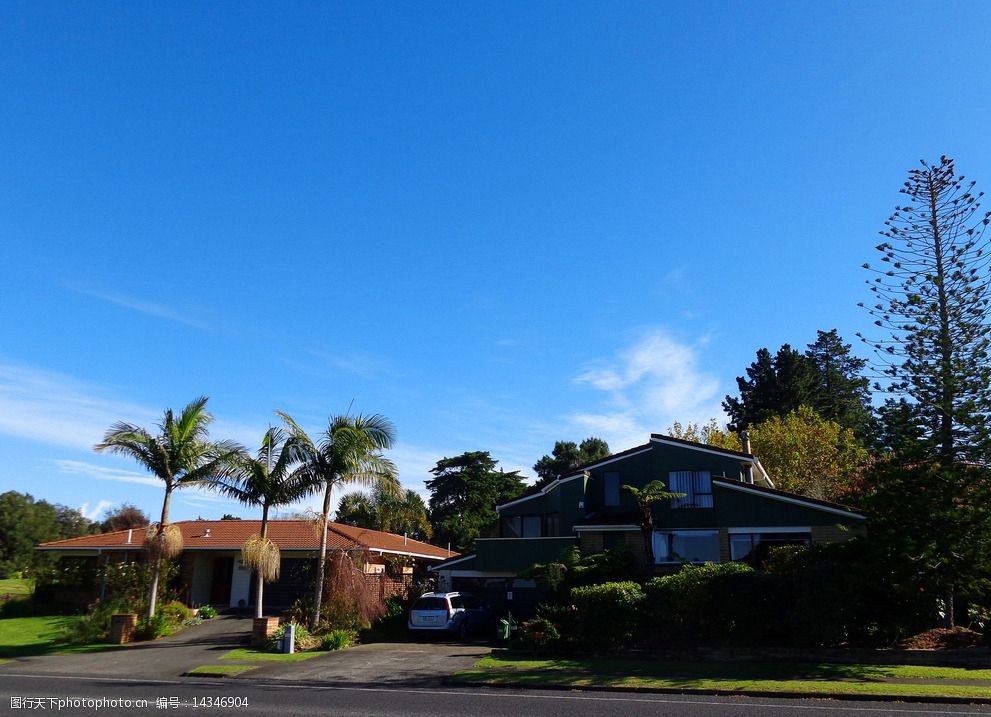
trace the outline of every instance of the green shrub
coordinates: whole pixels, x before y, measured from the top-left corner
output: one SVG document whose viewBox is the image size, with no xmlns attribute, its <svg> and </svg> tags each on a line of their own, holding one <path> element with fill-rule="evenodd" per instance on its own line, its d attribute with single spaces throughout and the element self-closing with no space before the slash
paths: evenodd
<svg viewBox="0 0 991 717">
<path fill-rule="evenodd" d="M 521 624 L 521 633 L 520 638 L 523 645 L 529 647 L 545 647 L 560 640 L 560 634 L 555 626 L 550 620 L 540 617 L 536 617 Z"/>
<path fill-rule="evenodd" d="M 171 601 L 159 607 L 157 611 L 163 616 L 165 620 L 175 625 L 181 624 L 193 616 L 193 611 L 182 603 L 178 601 Z"/>
<path fill-rule="evenodd" d="M 714 583 L 732 576 L 753 574 L 753 569 L 747 565 L 739 563 L 707 563 L 700 565 L 684 565 L 678 573 L 654 578 L 647 582 L 644 588 L 646 597 L 643 618 L 644 633 L 651 641 L 674 642 L 696 641 L 706 636 L 719 635 L 719 629 L 725 629 L 726 621 L 718 615 L 725 601 L 713 587 Z"/>
<path fill-rule="evenodd" d="M 629 581 L 572 588 L 572 599 L 576 609 L 576 633 L 573 637 L 579 642 L 594 646 L 607 646 L 620 644 L 629 640 L 636 629 L 638 622 L 638 614 L 644 605 L 645 593 L 637 583 Z"/>
<path fill-rule="evenodd" d="M 335 629 L 321 636 L 320 637 L 319 649 L 326 651 L 340 650 L 348 648 L 355 644 L 357 637 L 355 633 L 349 630 Z"/>
<path fill-rule="evenodd" d="M 122 611 L 119 606 L 107 603 L 98 603 L 59 637 L 58 641 L 73 644 L 83 644 L 106 643 L 109 639 L 111 616 Z"/>
<path fill-rule="evenodd" d="M 136 630 L 136 637 L 140 640 L 152 640 L 170 635 L 176 628 L 177 624 L 168 619 L 162 612 L 158 612 L 151 618 L 144 617 L 139 620 Z"/>
<path fill-rule="evenodd" d="M 217 610 L 208 604 L 200 607 L 198 611 L 198 617 L 199 617 L 205 620 L 215 618 L 218 614 Z"/>
</svg>

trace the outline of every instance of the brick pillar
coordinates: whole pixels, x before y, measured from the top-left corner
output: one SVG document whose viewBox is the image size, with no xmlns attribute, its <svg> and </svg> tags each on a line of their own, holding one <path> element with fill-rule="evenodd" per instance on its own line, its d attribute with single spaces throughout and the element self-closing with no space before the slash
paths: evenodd
<svg viewBox="0 0 991 717">
<path fill-rule="evenodd" d="M 133 641 L 138 617 L 137 614 L 131 613 L 126 614 L 115 614 L 111 616 L 110 635 L 110 642 L 116 644 L 124 644 Z"/>
<path fill-rule="evenodd" d="M 269 638 L 279 627 L 279 617 L 263 617 L 253 619 L 253 625 L 251 643 L 252 647 L 263 647 L 267 642 Z"/>
</svg>

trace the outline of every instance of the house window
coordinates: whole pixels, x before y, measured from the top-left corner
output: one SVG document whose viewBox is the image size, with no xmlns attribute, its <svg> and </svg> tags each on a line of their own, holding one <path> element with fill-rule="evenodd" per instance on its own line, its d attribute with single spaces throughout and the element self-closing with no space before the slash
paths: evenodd
<svg viewBox="0 0 991 717">
<path fill-rule="evenodd" d="M 730 543 L 730 556 L 732 561 L 745 561 L 753 565 L 762 565 L 766 560 L 771 549 L 775 547 L 789 545 L 809 545 L 811 536 L 809 532 L 772 532 L 758 533 L 731 533 L 729 537 Z"/>
<path fill-rule="evenodd" d="M 541 537 L 542 533 L 541 528 L 541 516 L 508 516 L 503 518 L 502 525 L 501 537 L 508 538 L 518 538 Z"/>
<path fill-rule="evenodd" d="M 560 518 L 558 513 L 546 515 L 545 518 L 545 535 L 551 537 L 555 537 L 560 535 Z"/>
<path fill-rule="evenodd" d="M 719 534 L 718 530 L 687 530 L 683 531 L 655 531 L 653 535 L 653 543 L 655 563 L 676 563 L 685 562 L 696 563 L 711 562 L 720 563 Z"/>
<path fill-rule="evenodd" d="M 525 516 L 522 521 L 522 533 L 521 537 L 529 538 L 534 537 L 541 537 L 541 516 Z"/>
<path fill-rule="evenodd" d="M 608 472 L 603 475 L 604 487 L 604 506 L 618 506 L 620 503 L 620 497 L 619 472 Z"/>
<path fill-rule="evenodd" d="M 711 476 L 710 471 L 674 471 L 669 474 L 669 491 L 686 494 L 682 497 L 671 500 L 671 508 L 713 508 L 713 502 Z"/>
</svg>

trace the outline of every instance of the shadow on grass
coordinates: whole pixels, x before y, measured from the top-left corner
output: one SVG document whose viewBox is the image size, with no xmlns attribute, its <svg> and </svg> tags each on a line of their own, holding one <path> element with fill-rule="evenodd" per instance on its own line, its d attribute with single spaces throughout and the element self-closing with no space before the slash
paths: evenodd
<svg viewBox="0 0 991 717">
<path fill-rule="evenodd" d="M 485 667 L 497 670 L 507 670 L 522 681 L 535 681 L 547 676 L 547 672 L 566 673 L 591 680 L 594 685 L 599 681 L 614 681 L 617 677 L 649 679 L 660 679 L 677 684 L 686 684 L 700 679 L 727 681 L 776 680 L 881 682 L 891 675 L 891 671 L 880 665 L 816 663 L 760 662 L 733 661 L 729 662 L 691 662 L 631 659 L 580 659 L 558 658 L 534 661 L 531 657 L 493 654 L 486 662 Z"/>
</svg>

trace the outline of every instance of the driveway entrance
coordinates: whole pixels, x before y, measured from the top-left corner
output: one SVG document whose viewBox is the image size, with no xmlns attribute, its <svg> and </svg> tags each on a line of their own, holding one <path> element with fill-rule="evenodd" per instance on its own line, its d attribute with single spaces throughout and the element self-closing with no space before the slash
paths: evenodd
<svg viewBox="0 0 991 717">
<path fill-rule="evenodd" d="M 302 662 L 265 665 L 244 675 L 246 679 L 268 679 L 331 684 L 400 687 L 438 686 L 447 677 L 458 671 L 470 668 L 475 662 L 491 652 L 491 647 L 484 644 L 412 643 L 373 643 L 333 652 Z"/>
</svg>

